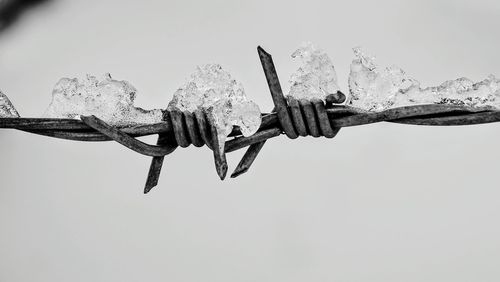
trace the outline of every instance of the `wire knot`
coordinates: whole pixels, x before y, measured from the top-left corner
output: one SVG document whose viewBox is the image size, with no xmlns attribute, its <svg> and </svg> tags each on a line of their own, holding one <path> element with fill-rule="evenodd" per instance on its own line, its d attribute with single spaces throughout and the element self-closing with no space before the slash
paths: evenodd
<svg viewBox="0 0 500 282">
<path fill-rule="evenodd" d="M 205 113 L 201 110 L 197 110 L 193 113 L 186 111 L 164 111 L 164 120 L 170 119 L 172 124 L 174 136 L 174 140 L 180 147 L 185 148 L 192 144 L 197 147 L 201 147 L 206 144 L 211 149 L 213 148 L 212 143 L 212 136 L 211 127 Z"/>
<path fill-rule="evenodd" d="M 339 104 L 344 102 L 346 98 L 344 94 L 340 91 L 336 93 L 328 95 L 326 103 L 319 99 L 313 99 L 309 100 L 303 99 L 298 100 L 291 96 L 287 96 L 287 114 L 288 118 L 280 118 L 280 114 L 278 117 L 280 123 L 287 136 L 292 139 L 302 136 L 304 137 L 310 135 L 314 137 L 319 137 L 323 136 L 327 138 L 334 138 L 340 129 L 340 127 L 333 127 L 331 124 L 327 114 L 326 108 L 334 104 Z"/>
</svg>

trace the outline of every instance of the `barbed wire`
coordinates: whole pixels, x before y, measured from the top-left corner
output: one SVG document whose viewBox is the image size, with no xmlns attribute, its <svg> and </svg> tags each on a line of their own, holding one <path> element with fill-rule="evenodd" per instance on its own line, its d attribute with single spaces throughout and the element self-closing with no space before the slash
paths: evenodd
<svg viewBox="0 0 500 282">
<path fill-rule="evenodd" d="M 147 156 L 153 157 L 143 193 L 148 193 L 158 182 L 164 158 L 179 147 L 185 148 L 191 145 L 201 147 L 205 145 L 213 151 L 216 170 L 221 180 L 226 177 L 228 167 L 225 154 L 249 147 L 231 175 L 234 178 L 248 171 L 268 139 L 284 134 L 291 139 L 307 136 L 334 138 L 341 128 L 383 122 L 417 125 L 442 126 L 470 125 L 496 122 L 500 122 L 500 111 L 490 107 L 477 108 L 465 106 L 441 104 L 418 105 L 394 108 L 379 112 L 369 112 L 342 104 L 346 97 L 340 92 L 332 94 L 324 101 L 318 99 L 306 100 L 298 100 L 292 97 L 284 97 L 271 55 L 258 46 L 258 52 L 275 107 L 272 112 L 262 114 L 262 123 L 256 134 L 245 138 L 238 127 L 234 128 L 224 146 L 225 151 L 220 153 L 216 129 L 203 111 L 188 112 L 170 111 L 163 111 L 163 122 L 154 124 L 123 127 L 114 127 L 95 116 L 82 116 L 81 120 L 69 119 L 21 118 L 0 118 L 0 128 L 8 128 L 50 137 L 71 140 L 92 142 L 115 141 L 134 151 Z M 158 135 L 157 145 L 150 145 L 136 138 L 149 135 Z"/>
</svg>

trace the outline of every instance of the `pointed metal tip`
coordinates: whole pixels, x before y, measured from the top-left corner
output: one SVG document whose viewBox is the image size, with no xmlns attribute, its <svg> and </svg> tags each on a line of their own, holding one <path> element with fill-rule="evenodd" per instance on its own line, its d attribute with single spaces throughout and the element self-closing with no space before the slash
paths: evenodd
<svg viewBox="0 0 500 282">
<path fill-rule="evenodd" d="M 224 180 L 225 179 L 227 174 L 228 168 L 227 164 L 223 164 L 225 165 L 217 166 L 217 172 L 221 180 Z"/>
<path fill-rule="evenodd" d="M 225 152 L 224 153 L 225 146 L 226 145 L 222 144 L 224 146 L 220 146 L 217 133 L 217 129 L 212 120 L 210 118 L 208 121 L 210 125 L 210 129 L 212 141 L 213 152 L 214 162 L 216 170 L 217 173 L 221 180 L 224 180 L 227 174 L 228 167 Z"/>
<path fill-rule="evenodd" d="M 257 49 L 258 53 L 262 55 L 269 56 L 271 55 L 265 51 L 261 46 L 258 46 Z"/>
<path fill-rule="evenodd" d="M 145 184 L 144 193 L 145 194 L 149 193 L 152 189 L 158 185 L 158 183 L 161 171 L 163 165 L 164 157 L 154 157 L 151 162 L 150 168 L 148 174 L 147 179 Z M 164 136 L 160 136 L 158 140 L 157 144 L 163 144 L 165 140 L 164 141 Z"/>
<path fill-rule="evenodd" d="M 233 178 L 235 178 L 247 172 L 248 170 L 248 168 L 244 168 L 242 169 L 238 167 L 233 171 L 233 172 L 230 177 Z"/>
<path fill-rule="evenodd" d="M 156 185 L 152 186 L 146 186 L 144 189 L 144 194 L 148 194 L 155 186 L 156 188 Z"/>
</svg>

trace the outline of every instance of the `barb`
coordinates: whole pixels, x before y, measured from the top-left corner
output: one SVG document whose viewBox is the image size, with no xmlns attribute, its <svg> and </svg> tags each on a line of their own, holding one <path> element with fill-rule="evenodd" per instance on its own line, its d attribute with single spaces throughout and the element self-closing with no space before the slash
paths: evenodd
<svg viewBox="0 0 500 282">
<path fill-rule="evenodd" d="M 246 173 L 249 169 L 253 163 L 263 147 L 267 141 L 264 141 L 250 145 L 249 149 L 247 150 L 235 169 L 231 175 L 231 178 L 235 178 L 242 174 Z"/>
<path fill-rule="evenodd" d="M 275 107 L 273 112 L 277 112 L 279 122 L 285 133 L 289 138 L 294 139 L 300 136 L 306 136 L 309 134 L 314 137 L 319 137 L 323 134 L 326 138 L 333 138 L 341 128 L 333 128 L 329 121 L 325 110 L 325 106 L 321 100 L 308 101 L 304 100 L 298 101 L 292 97 L 288 97 L 288 103 L 283 95 L 276 70 L 271 55 L 259 46 L 258 52 L 273 100 Z M 261 142 L 251 145 L 230 177 L 234 178 L 248 171 L 265 144 L 265 140 Z M 325 102 L 327 106 L 344 102 L 346 98 L 344 94 L 340 92 L 329 94 Z"/>
<path fill-rule="evenodd" d="M 289 138 L 294 139 L 298 137 L 292 124 L 288 110 L 287 104 L 282 92 L 281 86 L 279 80 L 271 55 L 265 51 L 262 47 L 258 46 L 257 50 L 258 50 L 259 55 L 267 81 L 271 94 L 279 120 L 286 134 Z"/>
<path fill-rule="evenodd" d="M 144 195 L 150 192 L 152 188 L 156 187 L 158 183 L 160 175 L 164 160 L 164 156 L 156 156 L 158 157 L 153 157 L 148 174 L 144 190 Z M 172 134 L 164 133 L 159 135 L 157 145 L 158 146 L 170 147 L 172 152 L 178 147 L 177 142 L 176 144 L 175 139 Z"/>
<path fill-rule="evenodd" d="M 286 100 L 283 94 L 274 63 L 271 55 L 264 50 L 260 45 L 257 49 L 259 56 L 272 98 L 275 106 L 272 113 L 277 113 L 279 122 L 289 138 L 294 139 L 298 137 L 298 135 L 305 134 L 303 130 L 304 126 L 300 121 L 294 120 L 296 126 L 294 127 L 290 118 L 290 114 Z M 231 179 L 237 177 L 248 171 L 265 144 L 266 140 L 251 145 L 250 146 L 231 175 Z M 293 108 L 290 110 L 293 112 Z M 296 128 L 298 132 L 295 131 Z"/>
<path fill-rule="evenodd" d="M 224 150 L 221 150 L 222 146 L 219 142 L 216 126 L 214 124 L 210 124 L 211 133 L 212 137 L 212 145 L 213 149 L 214 161 L 216 169 L 218 175 L 221 180 L 224 180 L 226 176 L 228 168 L 226 157 Z"/>
</svg>

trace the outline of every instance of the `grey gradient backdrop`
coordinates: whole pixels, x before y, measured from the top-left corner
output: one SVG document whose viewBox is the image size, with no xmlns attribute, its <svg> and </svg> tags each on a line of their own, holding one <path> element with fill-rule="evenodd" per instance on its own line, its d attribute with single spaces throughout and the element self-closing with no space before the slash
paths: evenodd
<svg viewBox="0 0 500 282">
<path fill-rule="evenodd" d="M 82 143 L 58 140 L 7 130 L 0 131 L 0 281 L 396 281 L 500 281 L 500 191 L 499 186 L 500 128 L 497 124 L 449 128 L 437 128 L 384 124 L 343 129 L 335 140 L 304 138 L 292 141 L 282 137 L 269 141 L 249 173 L 236 180 L 218 181 L 209 149 L 190 148 L 177 151 L 166 159 L 159 187 L 146 196 L 141 194 L 150 160 L 113 143 Z M 398 64 L 428 87 L 463 75 L 479 81 L 491 73 L 500 75 L 500 3 L 495 0 L 466 1 L 438 0 L 402 1 L 390 0 L 368 1 L 99 1 L 54 0 L 50 4 L 26 13 L 15 27 L 0 35 L 0 86 L 24 116 L 39 116 L 50 101 L 52 87 L 60 77 L 111 72 L 115 78 L 131 81 L 139 90 L 137 104 L 146 108 L 166 106 L 175 90 L 198 64 L 219 62 L 244 84 L 248 94 L 267 111 L 273 107 L 256 51 L 258 43 L 272 53 L 285 90 L 289 76 L 296 66 L 288 56 L 304 40 L 313 41 L 328 51 L 337 68 L 341 87 L 346 90 L 352 46 L 361 45 L 378 56 L 381 64 Z M 230 168 L 235 168 L 240 152 L 229 156 Z"/>
</svg>

